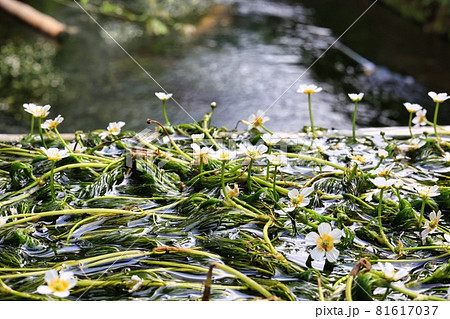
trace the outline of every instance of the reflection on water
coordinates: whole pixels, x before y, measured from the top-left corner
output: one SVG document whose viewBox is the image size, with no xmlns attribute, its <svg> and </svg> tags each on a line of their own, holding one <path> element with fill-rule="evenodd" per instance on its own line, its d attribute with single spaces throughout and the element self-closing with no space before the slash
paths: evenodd
<svg viewBox="0 0 450 319">
<path fill-rule="evenodd" d="M 441 70 L 439 77 L 433 78 L 436 64 L 445 62 L 445 52 L 449 52 L 449 44 L 423 36 L 414 26 L 393 16 L 382 7 L 374 8 L 310 69 L 311 64 L 319 57 L 371 2 L 365 1 L 330 1 L 219 0 L 221 4 L 229 5 L 227 23 L 200 35 L 194 40 L 150 39 L 135 25 L 106 20 L 101 22 L 123 45 L 138 62 L 168 91 L 173 93 L 181 108 L 171 101 L 167 105 L 171 121 L 177 123 L 200 120 L 212 101 L 219 103 L 212 123 L 233 128 L 238 120 L 244 119 L 259 109 L 266 110 L 271 120 L 268 125 L 272 130 L 295 131 L 309 124 L 306 95 L 295 93 L 299 84 L 313 83 L 324 88 L 322 92 L 313 96 L 314 121 L 316 125 L 331 128 L 350 128 L 353 105 L 346 96 L 347 92 L 365 92 L 366 96 L 359 108 L 358 125 L 379 125 L 405 124 L 408 115 L 401 104 L 406 101 L 419 103 L 432 110 L 433 104 L 426 94 L 428 90 L 446 91 L 440 80 L 449 76 Z M 58 52 L 53 62 L 64 79 L 64 88 L 53 101 L 36 101 L 52 104 L 52 117 L 61 114 L 65 117 L 64 131 L 87 130 L 106 127 L 109 121 L 125 120 L 127 129 L 141 130 L 145 127 L 145 118 L 163 120 L 160 104 L 153 93 L 161 88 L 151 79 L 79 10 L 57 6 L 53 16 L 79 28 L 80 32 L 56 45 Z M 21 110 L 21 101 L 14 101 L 14 111 L 2 111 L 2 132 L 26 132 L 29 124 L 28 118 Z M 422 47 L 425 37 L 428 50 L 443 52 L 431 54 L 432 58 L 424 59 L 424 50 L 410 50 L 411 47 Z M 21 37 L 30 30 L 23 26 L 15 26 L 12 33 Z M 445 124 L 450 122 L 449 114 L 443 114 L 439 122 Z M 383 16 L 383 22 L 373 29 L 373 20 Z M 2 14 L 3 23 L 17 23 Z M 409 40 L 407 47 L 399 45 Z M 1 32 L 2 40 L 7 36 Z"/>
</svg>

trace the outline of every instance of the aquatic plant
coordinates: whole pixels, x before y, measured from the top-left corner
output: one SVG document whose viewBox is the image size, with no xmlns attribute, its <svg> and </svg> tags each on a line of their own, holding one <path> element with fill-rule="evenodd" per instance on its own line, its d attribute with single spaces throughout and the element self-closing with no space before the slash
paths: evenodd
<svg viewBox="0 0 450 319">
<path fill-rule="evenodd" d="M 4 300 L 90 300 L 94 299 L 197 300 L 227 300 L 263 298 L 273 300 L 446 300 L 450 241 L 448 156 L 450 147 L 444 128 L 439 137 L 420 134 L 411 139 L 411 130 L 398 138 L 384 133 L 371 136 L 359 135 L 356 144 L 347 137 L 326 132 L 320 137 L 307 131 L 291 134 L 272 135 L 258 123 L 257 115 L 244 132 L 230 131 L 210 126 L 214 108 L 199 122 L 171 126 L 172 132 L 155 120 L 147 119 L 148 127 L 137 133 L 123 130 L 124 122 L 109 123 L 106 130 L 79 132 L 66 141 L 56 128 L 63 124 L 61 115 L 42 124 L 46 135 L 29 134 L 21 142 L 0 143 L 0 298 Z M 410 273 L 410 264 L 425 265 Z M 50 148 L 42 147 L 43 137 Z"/>
</svg>

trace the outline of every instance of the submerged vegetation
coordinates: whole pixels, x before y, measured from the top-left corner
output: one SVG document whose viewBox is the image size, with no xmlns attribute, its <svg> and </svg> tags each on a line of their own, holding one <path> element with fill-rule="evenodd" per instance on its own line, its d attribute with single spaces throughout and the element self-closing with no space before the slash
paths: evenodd
<svg viewBox="0 0 450 319">
<path fill-rule="evenodd" d="M 431 124 L 439 135 L 417 134 L 411 129 L 402 138 L 394 138 L 382 133 L 372 136 L 342 136 L 313 126 L 310 93 L 301 88 L 300 93 L 307 93 L 311 125 L 298 134 L 273 134 L 266 125 L 269 120 L 262 111 L 242 122 L 249 126 L 245 132 L 227 131 L 209 125 L 217 104 L 211 103 L 211 110 L 200 122 L 172 126 L 165 111 L 165 125 L 148 118 L 148 128 L 138 133 L 123 130 L 125 122 L 110 123 L 106 130 L 76 133 L 68 145 L 56 128 L 64 121 L 61 116 L 42 122 L 49 114 L 50 106 L 24 105 L 25 110 L 32 115 L 31 133 L 19 143 L 0 143 L 0 295 L 2 300 L 121 300 L 132 299 L 155 300 L 250 300 L 262 298 L 273 300 L 445 300 L 449 297 L 450 271 L 450 145 L 447 138 L 448 132 L 425 120 L 415 122 L 419 125 Z M 448 98 L 447 94 L 431 95 L 437 106 Z M 156 93 L 165 106 L 172 94 Z M 419 113 L 421 108 L 408 105 L 406 113 Z M 363 95 L 349 95 L 356 104 Z M 33 134 L 36 118 L 39 134 Z"/>
</svg>

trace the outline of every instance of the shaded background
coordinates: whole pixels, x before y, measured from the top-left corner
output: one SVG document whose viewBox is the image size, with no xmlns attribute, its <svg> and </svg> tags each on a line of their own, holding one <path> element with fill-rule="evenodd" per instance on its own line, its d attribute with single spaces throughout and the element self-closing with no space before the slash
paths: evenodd
<svg viewBox="0 0 450 319">
<path fill-rule="evenodd" d="M 234 128 L 238 120 L 245 119 L 259 109 L 266 110 L 271 120 L 266 126 L 281 131 L 296 131 L 309 124 L 306 95 L 296 93 L 299 84 L 315 84 L 324 88 L 323 92 L 313 95 L 315 125 L 331 128 L 350 128 L 353 105 L 345 93 L 363 91 L 366 95 L 359 108 L 357 126 L 406 125 L 408 115 L 402 104 L 406 102 L 418 103 L 427 108 L 431 117 L 434 104 L 427 95 L 427 91 L 449 92 L 450 69 L 447 64 L 450 51 L 450 43 L 443 37 L 424 32 L 422 25 L 403 18 L 379 2 L 339 40 L 299 81 L 283 94 L 372 2 L 363 0 L 280 1 L 272 0 L 205 0 L 167 1 L 172 7 L 162 7 L 156 16 L 148 16 L 144 23 L 116 15 L 114 9 L 123 8 L 138 13 L 154 10 L 155 0 L 138 0 L 130 4 L 125 1 L 109 1 L 117 7 L 105 8 L 92 13 L 100 23 L 174 97 L 187 113 L 170 100 L 167 105 L 169 117 L 174 124 L 201 119 L 213 100 L 218 104 L 212 124 Z M 69 1 L 52 1 L 36 0 L 29 3 L 66 24 L 77 27 L 78 32 L 58 40 L 50 39 L 0 10 L 0 133 L 24 133 L 29 129 L 29 115 L 22 110 L 22 103 L 52 104 L 51 119 L 60 114 L 66 118 L 59 130 L 66 132 L 104 128 L 112 121 L 126 121 L 126 129 L 140 130 L 145 128 L 145 118 L 163 120 L 160 103 L 153 93 L 161 90 L 82 10 Z M 450 124 L 450 114 L 444 106 L 440 115 L 439 124 Z M 91 9 L 105 1 L 90 1 Z"/>
</svg>

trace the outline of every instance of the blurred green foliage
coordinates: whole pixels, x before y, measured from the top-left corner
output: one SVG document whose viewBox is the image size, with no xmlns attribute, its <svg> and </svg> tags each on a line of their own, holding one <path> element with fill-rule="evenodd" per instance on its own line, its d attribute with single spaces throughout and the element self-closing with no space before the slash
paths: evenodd
<svg viewBox="0 0 450 319">
<path fill-rule="evenodd" d="M 182 32 L 203 15 L 213 2 L 212 0 L 185 0 L 181 1 L 173 0 L 136 0 L 132 1 L 116 0 L 105 1 L 99 0 L 84 0 L 80 2 L 86 10 L 91 13 L 104 15 L 134 22 L 138 22 L 143 24 L 148 34 L 153 35 L 165 35 L 169 33 L 173 30 Z"/>
<path fill-rule="evenodd" d="M 384 3 L 393 8 L 404 16 L 413 20 L 423 25 L 425 31 L 442 35 L 446 35 L 450 40 L 450 0 L 420 0 L 422 1 L 414 0 L 383 0 Z"/>
<path fill-rule="evenodd" d="M 0 103 L 4 104 L 11 105 L 25 101 L 42 102 L 50 103 L 55 100 L 59 90 L 64 89 L 64 82 L 62 76 L 55 67 L 53 63 L 53 59 L 56 53 L 56 47 L 50 43 L 43 41 L 38 41 L 32 44 L 22 41 L 12 41 L 6 43 L 0 47 L 0 56 L 2 57 L 0 65 Z"/>
</svg>

